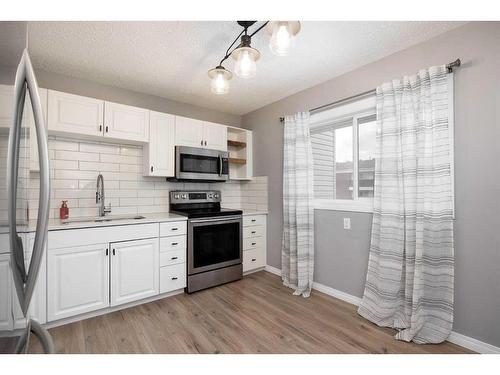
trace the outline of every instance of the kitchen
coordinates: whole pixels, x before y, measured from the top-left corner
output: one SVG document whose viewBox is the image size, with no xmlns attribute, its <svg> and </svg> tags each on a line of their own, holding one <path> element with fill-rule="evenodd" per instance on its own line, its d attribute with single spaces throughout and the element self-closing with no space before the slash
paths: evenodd
<svg viewBox="0 0 500 375">
<path fill-rule="evenodd" d="M 376 354 L 439 354 L 500 353 L 500 336 L 495 324 L 498 291 L 490 281 L 496 272 L 497 204 L 487 204 L 481 191 L 497 191 L 497 176 L 489 163 L 499 154 L 492 135 L 497 82 L 490 74 L 499 61 L 494 38 L 500 35 L 499 23 L 449 20 L 391 21 L 310 21 L 297 16 L 281 22 L 265 14 L 258 21 L 98 20 L 0 20 L 0 178 L 4 185 L 0 190 L 0 353 L 36 354 L 258 354 Z M 480 211 L 484 219 L 481 225 L 474 224 Z"/>
</svg>

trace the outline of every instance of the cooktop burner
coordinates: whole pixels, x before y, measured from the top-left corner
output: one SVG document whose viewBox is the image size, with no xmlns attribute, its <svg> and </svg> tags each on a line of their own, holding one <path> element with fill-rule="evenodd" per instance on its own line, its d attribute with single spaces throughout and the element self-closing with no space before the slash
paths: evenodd
<svg viewBox="0 0 500 375">
<path fill-rule="evenodd" d="M 231 209 L 227 208 L 221 208 L 220 204 L 221 196 L 220 191 L 170 191 L 170 212 L 176 213 L 191 218 L 197 218 L 214 217 L 238 215 L 242 215 L 242 210 Z"/>
</svg>

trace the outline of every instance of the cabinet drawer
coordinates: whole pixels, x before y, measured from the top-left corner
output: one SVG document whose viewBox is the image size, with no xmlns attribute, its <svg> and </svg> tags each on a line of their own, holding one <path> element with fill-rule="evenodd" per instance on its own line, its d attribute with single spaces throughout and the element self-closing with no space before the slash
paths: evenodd
<svg viewBox="0 0 500 375">
<path fill-rule="evenodd" d="M 168 266 L 183 263 L 187 262 L 186 261 L 186 250 L 184 249 L 180 249 L 178 250 L 177 250 L 165 252 L 160 253 L 160 267 Z"/>
<path fill-rule="evenodd" d="M 186 251 L 186 235 L 178 235 L 180 236 L 176 236 L 164 237 L 160 238 L 160 252 L 168 252 L 178 250 Z"/>
<path fill-rule="evenodd" d="M 254 226 L 258 225 L 262 226 L 265 225 L 266 221 L 266 216 L 264 215 L 257 215 L 255 216 L 244 216 L 243 219 L 243 226 L 245 227 L 250 226 Z"/>
<path fill-rule="evenodd" d="M 180 289 L 186 287 L 186 263 L 181 264 L 163 267 L 160 268 L 160 293 L 163 293 Z"/>
<path fill-rule="evenodd" d="M 243 252 L 243 273 L 254 269 L 260 268 L 265 266 L 266 262 L 264 252 L 262 248 L 258 248 L 250 250 Z"/>
<path fill-rule="evenodd" d="M 185 221 L 178 221 L 176 222 L 166 222 L 160 223 L 160 235 L 161 237 L 185 234 L 187 233 L 187 222 Z"/>
<path fill-rule="evenodd" d="M 247 238 L 262 237 L 263 235 L 263 227 L 261 226 L 251 226 L 249 227 L 244 227 L 243 232 L 243 238 Z"/>
<path fill-rule="evenodd" d="M 243 239 L 243 249 L 244 251 L 257 248 L 262 248 L 264 244 L 264 239 L 261 237 L 257 237 L 259 238 L 247 238 Z"/>
</svg>

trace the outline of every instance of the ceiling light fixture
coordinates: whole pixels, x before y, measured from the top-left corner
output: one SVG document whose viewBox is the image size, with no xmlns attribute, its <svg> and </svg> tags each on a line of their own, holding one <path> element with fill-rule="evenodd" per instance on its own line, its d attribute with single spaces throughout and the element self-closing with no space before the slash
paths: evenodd
<svg viewBox="0 0 500 375">
<path fill-rule="evenodd" d="M 295 37 L 300 30 L 300 22 L 296 21 L 270 21 L 267 26 L 267 31 L 271 36 L 269 46 L 273 54 L 280 56 L 287 56 L 293 46 L 295 41 Z"/>
<path fill-rule="evenodd" d="M 295 37 L 300 30 L 300 21 L 266 21 L 253 32 L 248 35 L 248 29 L 258 21 L 236 21 L 243 29 L 234 40 L 226 51 L 225 55 L 217 66 L 209 71 L 208 75 L 211 80 L 211 91 L 216 94 L 226 94 L 229 90 L 229 81 L 232 77 L 232 73 L 223 67 L 223 63 L 231 56 L 236 61 L 234 71 L 238 77 L 246 79 L 253 78 L 256 74 L 256 62 L 260 57 L 260 52 L 251 46 L 252 37 L 268 25 L 267 31 L 271 36 L 269 47 L 276 56 L 284 56 L 288 55 L 291 48 L 293 46 Z M 233 48 L 233 47 L 238 40 L 240 40 L 240 44 Z"/>
</svg>

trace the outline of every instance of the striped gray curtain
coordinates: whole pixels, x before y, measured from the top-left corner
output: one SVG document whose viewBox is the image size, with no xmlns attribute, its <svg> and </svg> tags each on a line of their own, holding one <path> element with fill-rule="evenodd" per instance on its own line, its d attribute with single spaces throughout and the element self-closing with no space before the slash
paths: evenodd
<svg viewBox="0 0 500 375">
<path fill-rule="evenodd" d="M 314 259 L 314 218 L 313 195 L 313 165 L 309 126 L 309 113 L 302 112 L 292 116 L 286 116 L 284 127 L 284 154 L 283 177 L 283 209 L 284 221 L 282 243 L 282 280 L 285 285 L 295 290 L 294 295 L 310 296 L 313 281 Z"/>
<path fill-rule="evenodd" d="M 377 142 L 374 207 L 369 262 L 363 299 L 358 311 L 360 315 L 379 325 L 399 329 L 396 339 L 420 343 L 439 343 L 445 340 L 451 331 L 453 320 L 454 272 L 453 230 L 453 201 L 451 172 L 452 146 L 450 137 L 448 103 L 449 90 L 445 65 L 422 70 L 416 75 L 386 83 L 377 88 Z"/>
</svg>

